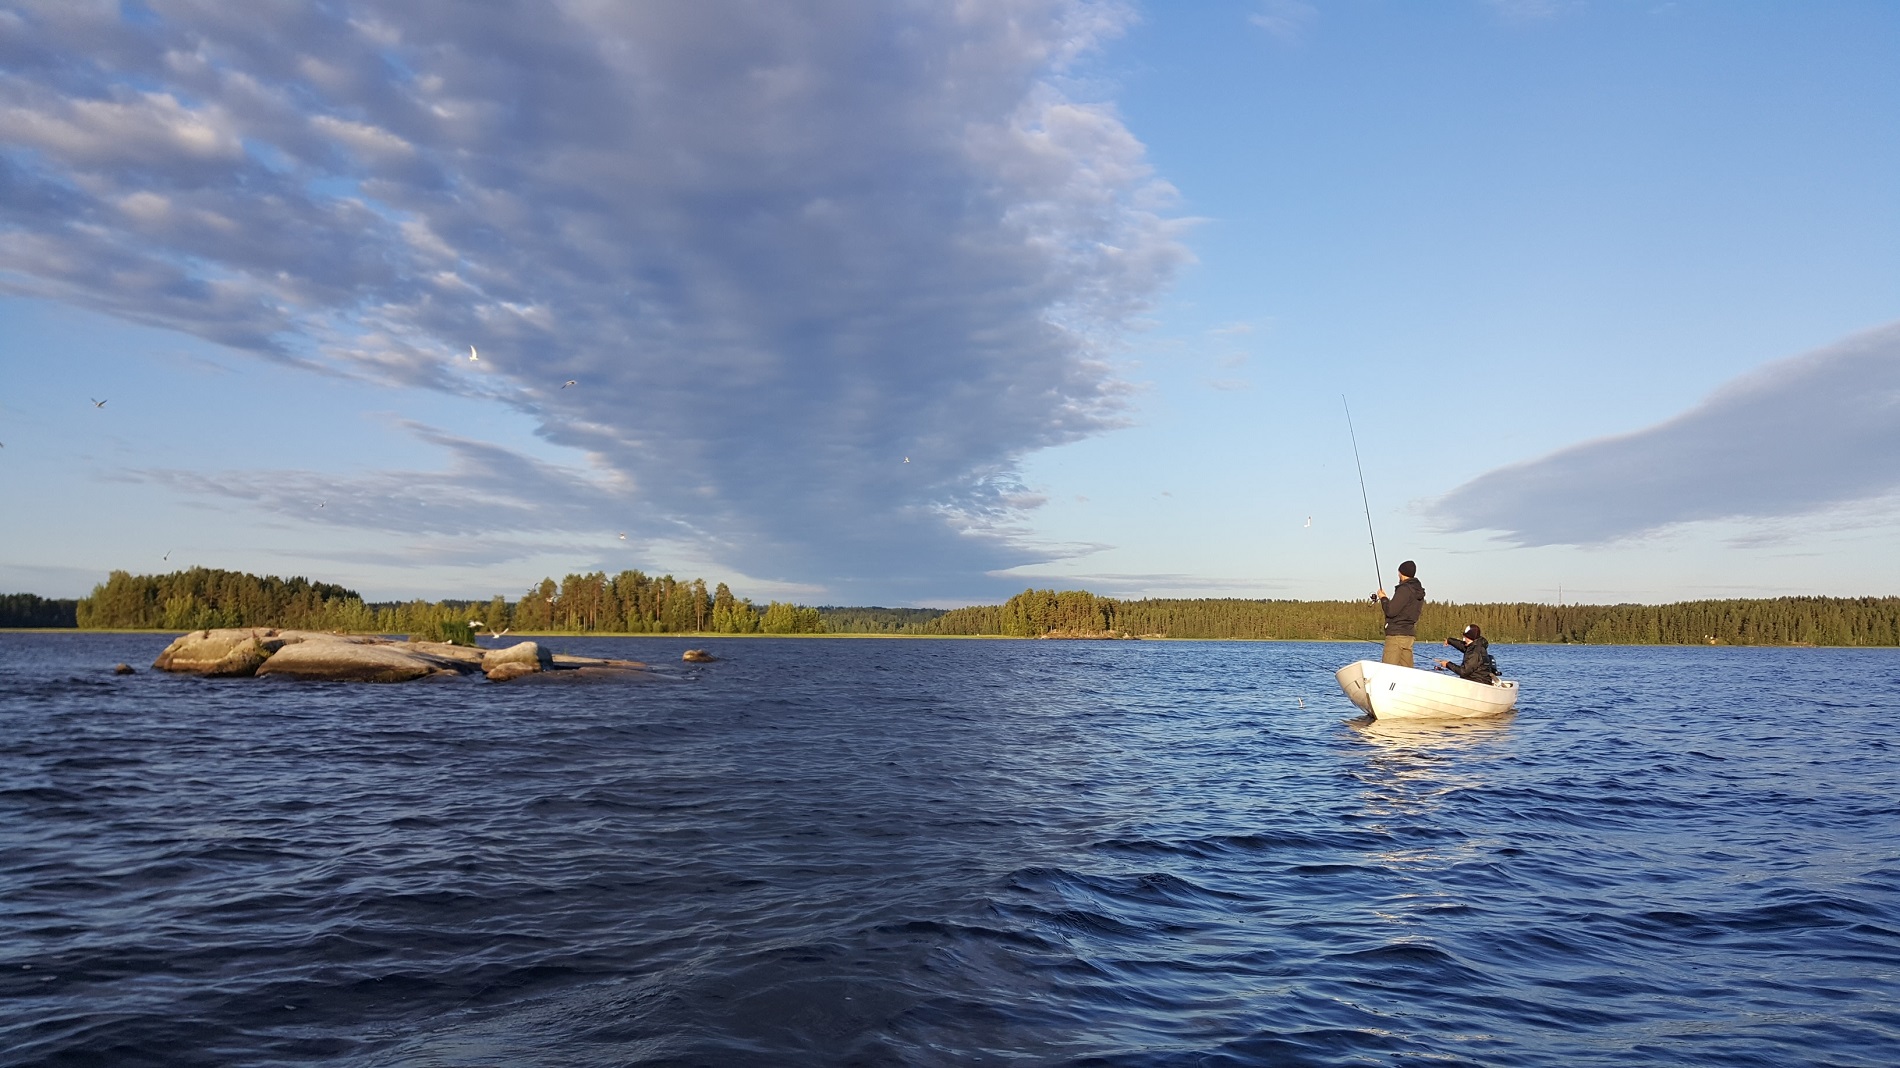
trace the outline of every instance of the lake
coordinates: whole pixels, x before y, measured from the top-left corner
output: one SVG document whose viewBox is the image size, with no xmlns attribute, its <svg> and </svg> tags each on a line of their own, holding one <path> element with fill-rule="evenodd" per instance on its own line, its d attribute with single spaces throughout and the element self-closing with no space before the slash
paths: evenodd
<svg viewBox="0 0 1900 1068">
<path fill-rule="evenodd" d="M 144 669 L 171 636 L 0 633 L 0 1062 L 9 1065 L 1893 1065 L 1900 1057 L 1900 650 L 1498 646 L 1496 657 L 1524 689 L 1519 714 L 1496 723 L 1401 729 L 1358 722 L 1330 672 L 1377 649 L 1364 644 L 931 640 L 546 639 L 555 651 L 650 660 L 668 677 L 642 684 L 314 684 L 174 677 Z M 719 663 L 681 665 L 686 647 L 711 648 Z"/>
</svg>

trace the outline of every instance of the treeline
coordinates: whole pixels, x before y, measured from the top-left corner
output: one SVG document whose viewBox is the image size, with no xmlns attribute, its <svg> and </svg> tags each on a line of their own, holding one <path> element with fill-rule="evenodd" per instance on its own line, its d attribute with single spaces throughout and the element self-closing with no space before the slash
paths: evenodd
<svg viewBox="0 0 1900 1068">
<path fill-rule="evenodd" d="M 87 597 L 76 602 L 74 617 L 63 625 L 89 628 L 186 630 L 254 626 L 375 633 L 438 635 L 468 628 L 493 634 L 506 630 L 626 633 L 710 632 L 717 633 L 821 633 L 825 628 L 818 609 L 773 601 L 764 606 L 734 596 L 724 582 L 709 592 L 703 580 L 681 581 L 671 576 L 651 577 L 639 572 L 570 574 L 559 584 L 549 577 L 512 602 L 498 595 L 485 602 L 460 600 L 365 603 L 356 591 L 331 584 L 200 568 L 163 575 L 138 575 L 116 570 Z"/>
<path fill-rule="evenodd" d="M 942 633 L 925 629 L 932 623 L 947 613 L 944 609 L 910 608 L 820 606 L 817 610 L 826 632 L 847 634 L 912 633 Z"/>
<path fill-rule="evenodd" d="M 737 598 L 723 581 L 709 592 L 703 579 L 683 582 L 669 575 L 654 578 L 634 569 L 609 577 L 603 572 L 567 575 L 558 586 L 548 578 L 511 607 L 498 596 L 488 606 L 490 628 L 512 627 L 517 630 L 630 633 L 704 632 L 733 634 L 756 633 L 822 633 L 826 629 L 818 609 L 774 601 L 760 608 L 748 598 Z"/>
<path fill-rule="evenodd" d="M 0 595 L 0 628 L 67 628 L 76 626 L 76 600 L 43 598 L 33 594 L 17 593 Z"/>
<path fill-rule="evenodd" d="M 1900 598 L 1785 597 L 1772 599 L 1695 601 L 1661 605 L 1554 605 L 1534 603 L 1426 603 L 1417 628 L 1421 641 L 1436 642 L 1460 633 L 1467 624 L 1477 623 L 1493 641 L 1505 643 L 1682 644 L 1900 646 Z M 1382 632 L 1383 615 L 1370 602 L 1224 599 L 1147 599 L 1123 601 L 1079 591 L 1027 590 L 1001 605 L 964 607 L 893 630 L 902 633 L 1025 636 L 1096 633 L 1179 638 L 1287 640 L 1377 640 Z"/>
<path fill-rule="evenodd" d="M 356 592 L 333 584 L 203 568 L 195 568 L 163 575 L 135 575 L 115 570 L 86 597 L 77 601 L 76 624 L 81 628 L 186 630 L 222 627 L 273 626 L 331 630 L 370 630 L 375 619 Z"/>
<path fill-rule="evenodd" d="M 1052 635 L 1285 640 L 1377 640 L 1383 616 L 1369 602 L 1166 598 L 1119 600 L 1080 591 L 1026 590 L 1002 604 L 952 609 L 813 607 L 735 597 L 727 585 L 626 571 L 612 576 L 598 572 L 545 579 L 518 598 L 367 603 L 354 591 L 334 584 L 195 568 L 165 575 L 135 576 L 119 570 L 78 602 L 48 600 L 28 594 L 0 595 L 0 625 L 182 630 L 246 626 L 437 635 L 469 628 L 479 632 L 803 634 L 832 633 L 1042 637 Z M 1420 641 L 1438 642 L 1474 622 L 1499 643 L 1679 644 L 1900 646 L 1900 598 L 1785 597 L 1772 599 L 1696 601 L 1662 605 L 1457 604 L 1428 601 L 1417 628 Z"/>
</svg>

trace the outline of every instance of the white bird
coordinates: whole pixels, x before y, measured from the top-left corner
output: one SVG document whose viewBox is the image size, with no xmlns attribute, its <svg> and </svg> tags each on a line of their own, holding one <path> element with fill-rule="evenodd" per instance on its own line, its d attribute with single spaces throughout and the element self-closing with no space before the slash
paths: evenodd
<svg viewBox="0 0 1900 1068">
<path fill-rule="evenodd" d="M 103 408 L 107 402 L 104 400 L 90 399 L 96 408 Z"/>
<path fill-rule="evenodd" d="M 563 389 L 577 385 L 577 380 L 568 380 L 560 387 Z"/>
<path fill-rule="evenodd" d="M 327 505 L 327 501 L 320 501 L 317 507 L 321 509 Z"/>
<path fill-rule="evenodd" d="M 618 534 L 618 539 L 623 541 L 627 539 L 627 535 L 623 532 Z"/>
<path fill-rule="evenodd" d="M 1312 525 L 1312 520 L 1310 516 L 1308 516 L 1304 525 L 1306 528 L 1310 528 Z"/>
<path fill-rule="evenodd" d="M 475 346 L 471 345 L 470 350 L 471 354 L 469 358 L 472 361 L 478 361 L 479 357 Z"/>
<path fill-rule="evenodd" d="M 903 462 L 907 464 L 911 462 L 910 457 L 905 457 Z"/>
</svg>

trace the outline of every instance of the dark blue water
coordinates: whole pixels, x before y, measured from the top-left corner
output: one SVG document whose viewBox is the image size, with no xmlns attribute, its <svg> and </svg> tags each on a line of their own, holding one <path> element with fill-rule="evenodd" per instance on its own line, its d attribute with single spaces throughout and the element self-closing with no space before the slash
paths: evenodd
<svg viewBox="0 0 1900 1068">
<path fill-rule="evenodd" d="M 1498 657 L 1526 689 L 1523 712 L 1502 724 L 1400 731 L 1353 725 L 1330 669 L 1371 646 L 860 640 L 700 641 L 725 659 L 688 671 L 677 639 L 552 640 L 558 651 L 640 657 L 667 666 L 671 679 L 637 685 L 309 684 L 109 674 L 113 662 L 150 663 L 166 636 L 0 634 L 0 1058 L 6 1064 L 691 1065 L 1895 1065 L 1900 1047 L 1900 651 L 1502 647 Z"/>
</svg>

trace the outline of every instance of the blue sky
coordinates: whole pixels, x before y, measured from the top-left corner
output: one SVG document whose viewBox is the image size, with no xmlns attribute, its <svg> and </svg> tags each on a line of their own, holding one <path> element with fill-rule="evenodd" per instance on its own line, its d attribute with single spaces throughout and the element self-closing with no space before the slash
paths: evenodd
<svg viewBox="0 0 1900 1068">
<path fill-rule="evenodd" d="M 1047 585 L 1123 595 L 1355 597 L 1376 580 L 1342 396 L 1350 402 L 1383 571 L 1411 557 L 1434 598 L 1612 601 L 1900 590 L 1900 74 L 1900 10 L 1891 5 L 1559 2 L 1102 4 L 1017 0 L 963 6 L 838 3 L 650 6 L 354 3 L 233 14 L 212 3 L 12 4 L 0 20 L 0 590 L 81 595 L 114 567 L 145 573 L 195 564 L 342 581 L 372 598 L 515 595 L 544 575 L 626 567 L 730 581 L 740 593 L 815 603 L 962 604 Z"/>
</svg>

